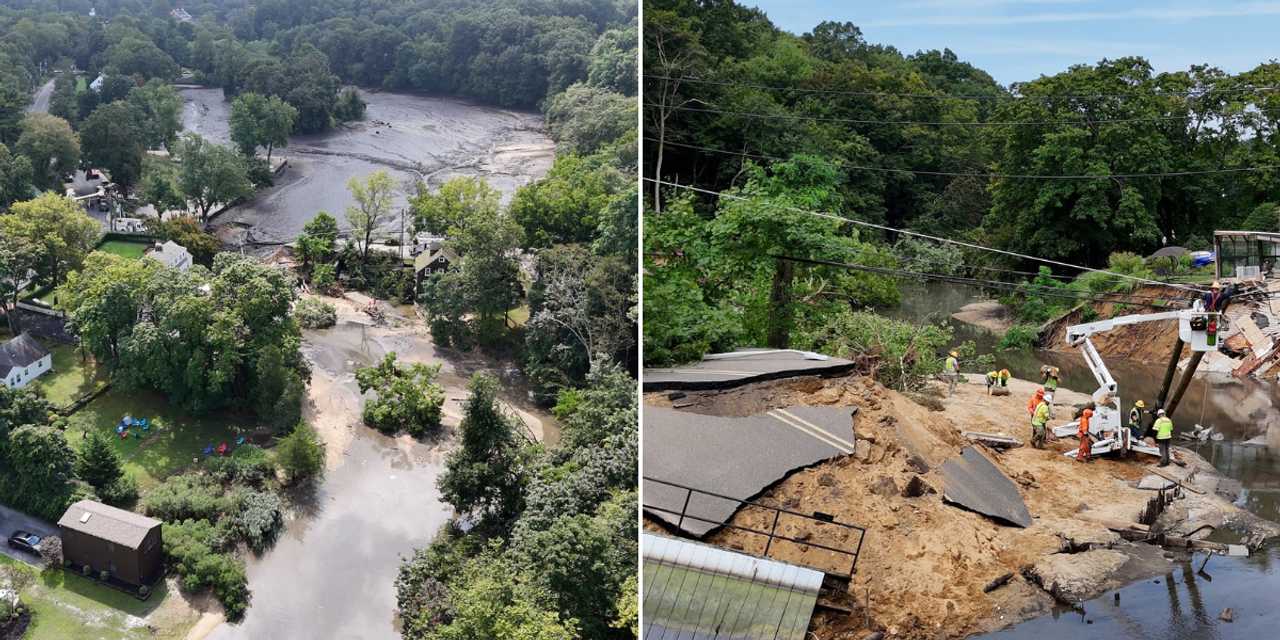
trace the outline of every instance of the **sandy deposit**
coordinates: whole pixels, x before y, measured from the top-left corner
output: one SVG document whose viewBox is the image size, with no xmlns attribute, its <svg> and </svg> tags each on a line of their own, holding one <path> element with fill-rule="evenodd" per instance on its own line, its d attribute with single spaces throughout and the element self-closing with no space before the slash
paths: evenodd
<svg viewBox="0 0 1280 640">
<path fill-rule="evenodd" d="M 997 301 L 989 300 L 968 303 L 950 316 L 959 321 L 981 327 L 998 334 L 1004 334 L 1014 323 L 1009 308 Z"/>
<path fill-rule="evenodd" d="M 1028 442 L 1031 434 L 1024 403 L 1038 385 L 1022 380 L 1011 380 L 1011 396 L 990 399 L 975 375 L 951 397 L 939 399 L 945 411 L 936 411 L 864 378 L 798 378 L 718 392 L 690 393 L 679 401 L 687 411 L 744 416 L 768 408 L 799 404 L 857 406 L 857 453 L 799 471 L 764 492 L 759 501 L 807 513 L 821 510 L 840 521 L 867 527 L 866 540 L 845 600 L 855 613 L 819 612 L 812 628 L 818 638 L 861 638 L 872 628 L 895 638 L 955 638 L 998 628 L 1047 612 L 1056 598 L 1076 602 L 1138 579 L 1168 571 L 1169 563 L 1155 546 L 1125 542 L 1094 519 L 1134 522 L 1155 493 L 1133 487 L 1147 472 L 1151 459 L 1096 459 L 1086 465 L 1060 455 L 1076 446 L 1075 438 L 1053 443 L 1047 451 L 1024 446 L 1001 453 L 984 449 L 984 454 L 1016 483 L 1035 521 L 1026 529 L 999 525 L 981 515 L 943 503 L 940 494 L 944 486 L 938 467 L 968 444 L 960 431 L 1003 433 Z M 790 543 L 774 544 L 771 557 L 834 569 L 833 559 Z M 778 529 L 782 534 L 850 549 L 855 539 L 817 536 L 810 523 L 781 520 Z M 712 534 L 715 544 L 759 553 L 764 540 L 731 530 Z M 1197 498 L 1201 507 L 1224 515 L 1222 522 L 1239 521 L 1240 510 L 1211 492 Z M 766 531 L 772 524 L 762 510 L 742 510 L 733 522 Z M 1068 420 L 1068 404 L 1087 402 L 1086 395 L 1061 389 L 1055 424 Z M 934 490 L 918 497 L 903 497 L 903 487 L 920 481 Z M 1010 583 L 987 594 L 983 590 L 993 579 L 1012 573 Z M 646 404 L 671 405 L 663 394 L 647 394 Z"/>
</svg>

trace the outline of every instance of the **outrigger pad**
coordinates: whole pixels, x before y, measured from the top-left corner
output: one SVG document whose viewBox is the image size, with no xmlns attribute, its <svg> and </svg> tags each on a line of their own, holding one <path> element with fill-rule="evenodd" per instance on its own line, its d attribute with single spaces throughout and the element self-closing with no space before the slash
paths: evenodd
<svg viewBox="0 0 1280 640">
<path fill-rule="evenodd" d="M 1012 525 L 1025 528 L 1032 523 L 1032 518 L 1015 484 L 983 455 L 972 447 L 966 447 L 959 456 L 946 461 L 941 469 L 945 484 L 943 496 L 945 501 Z"/>
</svg>

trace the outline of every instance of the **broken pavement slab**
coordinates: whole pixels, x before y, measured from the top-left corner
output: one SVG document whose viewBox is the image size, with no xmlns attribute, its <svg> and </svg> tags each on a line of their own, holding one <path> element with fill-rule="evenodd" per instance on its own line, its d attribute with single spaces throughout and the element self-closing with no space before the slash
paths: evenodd
<svg viewBox="0 0 1280 640">
<path fill-rule="evenodd" d="M 708 354 L 699 362 L 668 368 L 646 368 L 643 372 L 643 388 L 645 392 L 676 390 L 698 390 L 721 389 L 773 379 L 810 375 L 830 375 L 850 372 L 858 366 L 855 362 L 825 355 L 793 350 L 761 349 L 741 349 L 736 351 L 722 354 Z"/>
<path fill-rule="evenodd" d="M 1015 526 L 1026 528 L 1032 524 L 1032 518 L 1015 484 L 984 456 L 973 447 L 965 447 L 960 456 L 949 459 L 941 468 L 945 486 L 943 496 L 946 501 Z"/>
<path fill-rule="evenodd" d="M 685 509 L 686 490 L 646 479 L 643 488 L 645 513 L 699 539 L 732 518 L 741 505 L 737 500 L 750 500 L 792 472 L 854 451 L 850 420 L 851 407 L 789 407 L 747 417 L 716 417 L 657 407 L 646 407 L 643 423 L 645 443 L 643 452 L 644 476 L 729 497 L 734 501 L 696 493 L 692 494 Z M 697 519 L 679 518 L 681 510 Z"/>
</svg>

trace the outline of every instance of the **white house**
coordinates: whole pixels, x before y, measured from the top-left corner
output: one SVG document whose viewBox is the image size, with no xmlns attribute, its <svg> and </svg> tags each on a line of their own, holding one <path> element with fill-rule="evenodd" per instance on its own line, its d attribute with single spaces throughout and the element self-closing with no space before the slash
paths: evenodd
<svg viewBox="0 0 1280 640">
<path fill-rule="evenodd" d="M 10 388 L 21 388 L 51 369 L 51 353 L 27 333 L 23 333 L 0 346 L 0 382 Z"/>
<path fill-rule="evenodd" d="M 145 256 L 155 259 L 168 267 L 184 271 L 190 268 L 193 262 L 191 254 L 186 248 L 172 241 L 166 241 L 162 243 L 157 242 L 153 248 L 147 250 Z"/>
</svg>

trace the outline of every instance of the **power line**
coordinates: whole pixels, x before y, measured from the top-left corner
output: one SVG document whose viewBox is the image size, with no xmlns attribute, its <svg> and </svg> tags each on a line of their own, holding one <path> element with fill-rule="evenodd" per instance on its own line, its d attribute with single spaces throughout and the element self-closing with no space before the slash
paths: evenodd
<svg viewBox="0 0 1280 640">
<path fill-rule="evenodd" d="M 904 270 L 860 264 L 798 257 L 774 254 L 769 257 L 788 261 L 807 264 L 845 268 L 892 277 L 926 279 L 985 288 L 1002 289 L 1026 294 L 1028 289 L 1043 289 L 1030 292 L 1040 296 L 1076 300 L 1088 300 L 1098 302 L 1125 303 L 1160 308 L 1185 308 L 1169 304 L 1157 304 L 1162 298 L 1146 298 L 1124 294 L 1092 294 L 1049 287 L 1044 287 L 942 274 Z"/>
<path fill-rule="evenodd" d="M 1063 125 L 1124 124 L 1191 120 L 1201 116 L 1191 115 L 1144 117 L 1088 120 L 1008 121 L 936 121 L 884 120 L 815 116 L 791 114 L 766 114 L 699 107 L 661 105 L 646 101 L 643 106 L 691 112 L 734 116 L 753 119 L 768 120 L 791 120 L 870 125 L 986 127 L 1005 126 L 1040 126 Z M 1270 112 L 1258 111 L 1264 115 L 1275 115 Z M 1238 117 L 1244 113 L 1225 117 Z"/>
<path fill-rule="evenodd" d="M 1259 171 L 1280 170 L 1280 165 L 1269 165 L 1222 169 L 1147 173 L 1101 174 L 1095 175 L 1009 174 L 978 172 L 953 172 L 864 166 L 845 164 L 842 168 L 864 171 L 950 177 L 967 177 L 991 179 L 1079 180 L 1099 180 L 1178 177 L 1258 172 Z M 790 160 L 783 157 L 734 151 L 687 144 L 670 141 L 662 141 L 646 136 L 645 141 L 713 153 L 781 162 Z"/>
<path fill-rule="evenodd" d="M 1164 282 L 1069 263 L 976 244 L 964 241 L 951 239 L 849 218 L 823 212 L 817 212 L 767 201 L 770 206 L 777 208 L 879 230 L 951 244 L 977 250 L 996 253 L 1012 257 L 1084 271 L 1100 273 L 1137 282 L 1171 287 L 1198 293 L 1202 290 L 1189 286 Z M 683 189 L 723 198 L 750 202 L 751 198 L 666 181 L 642 176 L 642 180 L 660 185 Z"/>
<path fill-rule="evenodd" d="M 967 100 L 1014 101 L 1039 100 L 1043 101 L 1066 100 L 1090 100 L 1119 98 L 1123 99 L 1152 97 L 1159 98 L 1173 97 L 1196 98 L 1216 94 L 1247 93 L 1260 93 L 1280 90 L 1278 86 L 1266 86 L 1194 90 L 1180 92 L 1164 91 L 1147 94 L 1128 93 L 1029 95 L 944 94 L 938 93 L 910 93 L 825 89 L 812 89 L 784 86 L 774 86 L 760 84 L 689 77 L 676 78 L 662 75 L 644 74 L 644 78 L 658 80 L 685 82 L 717 86 L 727 86 L 786 92 L 869 97 L 912 98 L 944 100 L 948 99 Z"/>
</svg>

